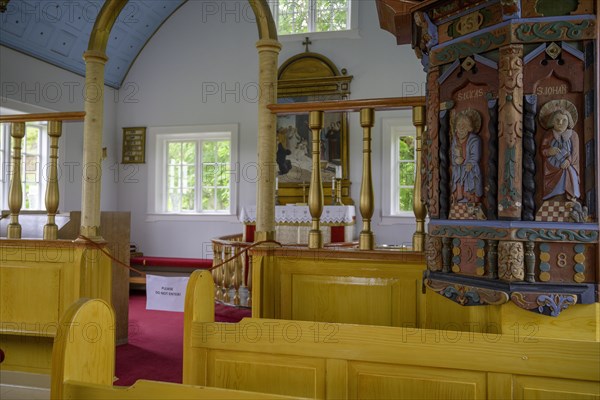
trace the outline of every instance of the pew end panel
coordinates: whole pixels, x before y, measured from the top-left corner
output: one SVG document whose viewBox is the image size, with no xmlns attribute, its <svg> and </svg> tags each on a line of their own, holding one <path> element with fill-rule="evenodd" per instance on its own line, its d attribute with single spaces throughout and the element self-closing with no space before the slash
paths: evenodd
<svg viewBox="0 0 600 400">
<path fill-rule="evenodd" d="M 3 370 L 49 374 L 51 365 L 52 341 L 60 329 L 59 321 L 71 304 L 83 297 L 95 297 L 111 301 L 111 260 L 97 248 L 85 243 L 67 241 L 17 240 L 0 239 L 0 291 L 2 298 L 0 305 L 0 346 L 7 356 L 2 365 Z"/>
<path fill-rule="evenodd" d="M 115 316 L 111 306 L 105 301 L 98 299 L 80 299 L 69 308 L 60 322 L 60 328 L 55 336 L 52 361 L 51 399 L 121 400 L 126 399 L 146 399 L 150 400 L 177 399 L 233 399 L 291 399 L 291 397 L 207 387 L 193 386 L 142 380 L 138 381 L 130 387 L 116 387 L 112 385 L 114 374 L 115 352 Z"/>
</svg>

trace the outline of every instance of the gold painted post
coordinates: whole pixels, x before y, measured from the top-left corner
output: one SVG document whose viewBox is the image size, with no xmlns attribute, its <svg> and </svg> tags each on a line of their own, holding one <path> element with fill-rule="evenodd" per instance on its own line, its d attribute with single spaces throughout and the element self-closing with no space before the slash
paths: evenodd
<svg viewBox="0 0 600 400">
<path fill-rule="evenodd" d="M 85 90 L 85 114 L 84 125 L 82 201 L 82 209 L 80 233 L 95 241 L 104 241 L 99 232 L 100 224 L 100 200 L 102 171 L 101 167 L 102 157 L 102 143 L 104 111 L 104 67 L 108 59 L 103 52 L 95 50 L 88 50 L 83 55 L 86 65 Z"/>
<path fill-rule="evenodd" d="M 361 187 L 360 196 L 360 210 L 363 221 L 363 227 L 359 237 L 359 250 L 373 250 L 375 239 L 371 227 L 371 220 L 374 210 L 374 197 L 372 180 L 371 157 L 371 131 L 374 124 L 374 108 L 365 108 L 360 110 L 360 122 L 363 129 L 363 166 Z"/>
<path fill-rule="evenodd" d="M 323 248 L 323 240 L 322 233 L 320 229 L 320 217 L 322 213 L 324 200 L 321 178 L 320 153 L 320 132 L 323 126 L 323 111 L 311 111 L 309 114 L 309 126 L 312 132 L 312 161 L 311 182 L 309 190 L 309 209 L 312 219 L 312 228 L 309 234 L 308 243 L 308 247 L 312 249 Z"/>
<path fill-rule="evenodd" d="M 13 122 L 11 125 L 11 136 L 13 140 L 12 172 L 8 203 L 10 212 L 10 219 L 11 221 L 8 226 L 7 235 L 7 239 L 21 239 L 21 226 L 19 222 L 19 215 L 22 205 L 23 196 L 21 178 L 21 156 L 22 140 L 25 135 L 25 122 Z"/>
<path fill-rule="evenodd" d="M 425 205 L 422 201 L 421 191 L 422 183 L 421 171 L 422 159 L 422 143 L 425 120 L 425 106 L 416 106 L 412 108 L 413 123 L 416 128 L 416 154 L 415 177 L 413 197 L 413 209 L 416 221 L 416 232 L 413 234 L 412 245 L 413 250 L 421 252 L 425 250 L 425 219 L 427 211 Z"/>
<path fill-rule="evenodd" d="M 59 202 L 59 198 L 58 175 L 57 171 L 58 165 L 58 141 L 62 133 L 62 121 L 48 121 L 48 134 L 50 137 L 49 173 L 45 197 L 45 202 L 48 218 L 47 223 L 44 227 L 43 236 L 44 240 L 57 240 L 58 228 L 55 222 L 55 217 L 58 210 Z"/>
<path fill-rule="evenodd" d="M 257 187 L 257 215 L 255 241 L 275 240 L 275 185 L 276 163 L 276 116 L 270 112 L 267 106 L 272 103 L 276 103 L 278 55 L 282 45 L 276 40 L 270 39 L 261 39 L 256 43 L 259 59 L 259 84 L 260 88 L 258 110 L 258 163 L 260 172 Z"/>
</svg>

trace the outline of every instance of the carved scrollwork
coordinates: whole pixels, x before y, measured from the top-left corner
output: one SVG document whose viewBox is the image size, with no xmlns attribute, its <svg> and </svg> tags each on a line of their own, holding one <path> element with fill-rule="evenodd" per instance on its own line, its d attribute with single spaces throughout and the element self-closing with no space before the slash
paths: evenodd
<svg viewBox="0 0 600 400">
<path fill-rule="evenodd" d="M 512 302 L 520 308 L 541 314 L 557 317 L 562 311 L 577 303 L 578 296 L 574 294 L 539 293 L 532 293 L 512 292 L 510 298 Z"/>
<path fill-rule="evenodd" d="M 442 262 L 442 239 L 439 237 L 435 237 L 427 234 L 425 249 L 426 256 L 427 268 L 432 271 L 441 271 L 443 263 Z"/>
<path fill-rule="evenodd" d="M 441 281 L 435 281 L 430 279 L 426 279 L 425 284 L 428 288 L 463 306 L 490 305 L 498 305 L 506 303 L 510 298 L 506 292 L 463 285 Z"/>
</svg>

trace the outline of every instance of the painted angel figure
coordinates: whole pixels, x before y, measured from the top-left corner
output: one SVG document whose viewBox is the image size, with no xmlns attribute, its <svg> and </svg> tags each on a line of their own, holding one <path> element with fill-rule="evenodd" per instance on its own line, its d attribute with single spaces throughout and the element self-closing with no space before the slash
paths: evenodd
<svg viewBox="0 0 600 400">
<path fill-rule="evenodd" d="M 565 195 L 569 201 L 580 198 L 579 147 L 578 135 L 573 129 L 577 119 L 577 112 L 575 106 L 567 100 L 554 100 L 545 104 L 540 111 L 540 118 L 543 125 L 548 131 L 542 141 L 541 148 L 541 153 L 543 157 L 543 173 L 544 177 L 543 188 L 543 201 L 559 195 Z"/>
<path fill-rule="evenodd" d="M 481 171 L 479 165 L 482 153 L 481 146 L 481 139 L 478 134 L 481 124 L 481 118 L 476 110 L 469 109 L 459 113 L 456 117 L 455 124 L 455 130 L 452 141 L 451 150 L 452 180 L 452 197 L 454 203 L 470 202 L 471 203 L 480 203 L 483 190 Z"/>
</svg>

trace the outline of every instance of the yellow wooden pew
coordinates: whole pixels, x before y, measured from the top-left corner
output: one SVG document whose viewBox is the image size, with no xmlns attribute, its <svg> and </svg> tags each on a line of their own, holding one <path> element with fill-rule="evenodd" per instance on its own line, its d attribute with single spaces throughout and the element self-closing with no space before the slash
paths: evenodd
<svg viewBox="0 0 600 400">
<path fill-rule="evenodd" d="M 469 331 L 449 331 L 394 327 L 253 318 L 245 319 L 237 324 L 215 323 L 212 276 L 206 271 L 196 271 L 191 277 L 187 288 L 184 327 L 184 383 L 309 398 L 336 399 L 600 399 L 600 343 L 595 341 L 570 340 Z"/>
<path fill-rule="evenodd" d="M 289 399 L 289 397 L 260 393 L 150 381 L 140 380 L 130 387 L 113 387 L 115 352 L 115 325 L 114 312 L 108 303 L 99 299 L 80 299 L 68 309 L 60 322 L 60 326 L 55 336 L 52 357 L 51 399 L 84 399 L 88 400 L 133 399 L 248 399 Z"/>
</svg>

